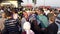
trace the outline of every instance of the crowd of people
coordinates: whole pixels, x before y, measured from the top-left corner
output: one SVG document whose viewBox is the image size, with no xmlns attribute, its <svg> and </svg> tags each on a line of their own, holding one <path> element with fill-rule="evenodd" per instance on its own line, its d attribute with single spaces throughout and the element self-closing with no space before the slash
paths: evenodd
<svg viewBox="0 0 60 34">
<path fill-rule="evenodd" d="M 0 5 L 0 34 L 59 34 L 60 32 L 60 10 L 58 10 L 55 8 L 56 9 L 52 8 L 45 8 L 47 7 L 39 8 L 22 8 L 24 7 L 20 8 L 14 8 L 9 6 L 1 7 Z"/>
</svg>

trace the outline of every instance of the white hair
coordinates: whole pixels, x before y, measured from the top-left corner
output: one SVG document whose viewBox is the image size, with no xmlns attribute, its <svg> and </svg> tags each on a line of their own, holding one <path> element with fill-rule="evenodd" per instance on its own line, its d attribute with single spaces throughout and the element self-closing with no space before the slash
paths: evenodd
<svg viewBox="0 0 60 34">
<path fill-rule="evenodd" d="M 26 30 L 30 30 L 31 26 L 32 25 L 28 22 L 25 22 L 23 25 L 23 29 Z"/>
</svg>

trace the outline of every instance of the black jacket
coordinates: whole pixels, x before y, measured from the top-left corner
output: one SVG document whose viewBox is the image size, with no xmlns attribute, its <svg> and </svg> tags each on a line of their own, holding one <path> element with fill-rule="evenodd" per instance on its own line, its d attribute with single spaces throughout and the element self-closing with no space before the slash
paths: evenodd
<svg viewBox="0 0 60 34">
<path fill-rule="evenodd" d="M 46 30 L 46 34 L 57 34 L 58 28 L 57 24 L 55 23 L 53 23 L 49 25 Z"/>
</svg>

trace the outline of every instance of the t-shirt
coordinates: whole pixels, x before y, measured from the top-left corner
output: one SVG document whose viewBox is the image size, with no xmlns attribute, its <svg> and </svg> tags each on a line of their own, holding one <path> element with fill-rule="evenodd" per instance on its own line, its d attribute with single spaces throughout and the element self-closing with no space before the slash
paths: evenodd
<svg viewBox="0 0 60 34">
<path fill-rule="evenodd" d="M 18 32 L 19 30 L 18 26 L 19 22 L 18 24 L 17 20 L 10 18 L 12 19 L 6 19 L 5 22 L 5 28 L 10 32 Z"/>
</svg>

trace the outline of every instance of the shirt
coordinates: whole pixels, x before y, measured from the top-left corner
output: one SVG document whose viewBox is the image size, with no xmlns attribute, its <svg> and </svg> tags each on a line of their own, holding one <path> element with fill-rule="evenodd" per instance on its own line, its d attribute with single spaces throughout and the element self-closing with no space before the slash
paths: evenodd
<svg viewBox="0 0 60 34">
<path fill-rule="evenodd" d="M 43 12 L 45 13 L 46 16 L 47 14 L 51 12 L 48 10 Z"/>
<path fill-rule="evenodd" d="M 10 32 L 18 32 L 19 30 L 18 26 L 18 22 L 14 19 L 10 18 L 12 19 L 6 19 L 5 22 L 5 28 Z"/>
<path fill-rule="evenodd" d="M 24 31 L 23 28 L 23 24 L 27 21 L 24 17 L 21 19 L 21 23 L 22 31 Z"/>
</svg>

